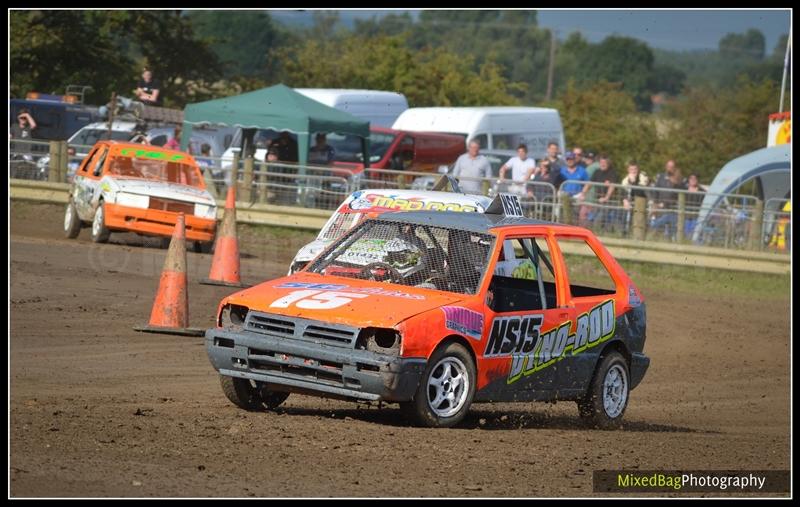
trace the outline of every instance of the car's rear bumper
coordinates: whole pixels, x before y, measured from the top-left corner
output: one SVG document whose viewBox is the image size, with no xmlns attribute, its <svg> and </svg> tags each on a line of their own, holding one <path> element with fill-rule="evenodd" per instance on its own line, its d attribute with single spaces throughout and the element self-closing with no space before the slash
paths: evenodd
<svg viewBox="0 0 800 507">
<path fill-rule="evenodd" d="M 410 400 L 416 391 L 426 365 L 425 358 L 404 358 L 349 348 L 328 346 L 308 341 L 296 340 L 245 331 L 231 331 L 219 328 L 213 328 L 206 331 L 206 349 L 213 367 L 222 375 L 250 379 L 276 385 L 286 390 L 354 399 L 393 402 Z"/>
<path fill-rule="evenodd" d="M 650 364 L 650 359 L 642 353 L 633 353 L 631 357 L 630 372 L 631 378 L 630 385 L 630 389 L 635 388 L 642 380 Z"/>
<path fill-rule="evenodd" d="M 124 206 L 117 204 L 106 203 L 104 209 L 106 226 L 113 230 L 125 230 L 150 235 L 169 236 L 173 234 L 178 215 L 176 212 Z M 188 240 L 209 242 L 213 240 L 217 220 L 201 218 L 188 214 L 185 217 L 186 236 Z"/>
</svg>

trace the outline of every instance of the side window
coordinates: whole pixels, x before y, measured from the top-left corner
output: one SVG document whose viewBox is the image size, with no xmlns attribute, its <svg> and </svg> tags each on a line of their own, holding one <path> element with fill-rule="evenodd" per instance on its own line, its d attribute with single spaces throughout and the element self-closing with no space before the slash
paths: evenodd
<svg viewBox="0 0 800 507">
<path fill-rule="evenodd" d="M 603 263 L 597 256 L 585 239 L 581 238 L 560 237 L 556 239 L 562 251 L 567 268 L 567 273 L 572 297 L 586 297 L 616 294 L 616 286 L 614 280 Z"/>
<path fill-rule="evenodd" d="M 94 162 L 98 153 L 101 149 L 97 149 L 90 152 L 85 158 L 78 172 L 82 175 L 88 175 L 90 168 Z"/>
<path fill-rule="evenodd" d="M 98 160 L 94 164 L 92 170 L 92 175 L 95 177 L 99 177 L 101 174 L 103 165 L 104 165 L 108 151 L 108 148 L 101 148 L 98 152 L 98 154 L 94 157 Z"/>
<path fill-rule="evenodd" d="M 472 141 L 477 141 L 479 144 L 481 149 L 488 149 L 488 135 L 486 134 L 479 134 L 469 140 Z"/>
<path fill-rule="evenodd" d="M 490 308 L 496 312 L 511 312 L 555 308 L 557 304 L 557 297 L 555 279 L 549 248 L 545 236 L 532 236 L 505 240 L 500 251 L 489 289 L 491 293 Z"/>
<path fill-rule="evenodd" d="M 150 140 L 150 144 L 156 146 L 163 147 L 166 143 L 168 139 L 166 134 L 162 134 L 155 137 Z"/>
</svg>

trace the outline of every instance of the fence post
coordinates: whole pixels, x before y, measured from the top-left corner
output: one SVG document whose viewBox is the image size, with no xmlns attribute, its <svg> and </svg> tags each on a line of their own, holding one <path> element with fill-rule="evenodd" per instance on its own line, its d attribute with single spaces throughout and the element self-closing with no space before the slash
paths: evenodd
<svg viewBox="0 0 800 507">
<path fill-rule="evenodd" d="M 686 194 L 682 192 L 678 194 L 677 213 L 677 225 L 676 238 L 678 243 L 682 243 L 684 240 L 685 216 L 686 200 Z"/>
<path fill-rule="evenodd" d="M 253 180 L 254 162 L 254 158 L 249 156 L 244 159 L 244 175 L 242 187 L 242 200 L 249 203 L 253 202 L 252 189 Z"/>
<path fill-rule="evenodd" d="M 397 188 L 400 189 L 405 189 L 405 178 L 403 174 L 398 174 L 396 177 Z"/>
<path fill-rule="evenodd" d="M 69 155 L 68 146 L 66 141 L 60 141 L 61 147 L 60 149 L 61 153 L 61 159 L 59 167 L 59 182 L 66 183 L 67 181 L 68 170 L 69 162 Z"/>
<path fill-rule="evenodd" d="M 482 182 L 482 195 L 487 196 L 489 195 L 490 185 L 490 181 L 487 179 L 483 179 Z"/>
<path fill-rule="evenodd" d="M 753 210 L 753 220 L 751 228 L 749 241 L 751 250 L 761 250 L 763 246 L 763 224 L 764 202 L 757 198 Z"/>
<path fill-rule="evenodd" d="M 263 164 L 259 164 L 259 175 L 258 182 L 259 180 L 258 193 L 258 202 L 263 204 L 267 202 L 268 187 L 267 184 L 267 171 L 271 170 L 272 168 Z"/>
<path fill-rule="evenodd" d="M 561 199 L 562 209 L 562 219 L 564 224 L 573 224 L 572 216 L 573 212 L 572 207 L 572 201 L 571 197 L 568 193 L 564 192 L 558 192 Z"/>
<path fill-rule="evenodd" d="M 61 155 L 61 143 L 58 141 L 50 141 L 49 146 L 49 158 L 48 181 L 53 182 L 59 181 L 59 170 Z"/>
<path fill-rule="evenodd" d="M 645 240 L 646 215 L 647 199 L 642 196 L 636 196 L 634 200 L 634 204 L 632 221 L 633 239 L 641 241 Z"/>
<path fill-rule="evenodd" d="M 239 151 L 234 152 L 232 164 L 231 168 L 231 172 L 229 175 L 229 179 L 227 182 L 227 186 L 230 187 L 238 184 L 238 171 L 241 158 Z"/>
</svg>

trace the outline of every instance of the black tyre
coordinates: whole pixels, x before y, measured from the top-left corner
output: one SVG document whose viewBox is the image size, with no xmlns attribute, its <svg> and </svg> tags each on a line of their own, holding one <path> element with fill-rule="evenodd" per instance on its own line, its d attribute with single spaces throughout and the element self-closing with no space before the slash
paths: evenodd
<svg viewBox="0 0 800 507">
<path fill-rule="evenodd" d="M 476 381 L 476 368 L 472 357 L 464 346 L 458 343 L 451 343 L 438 349 L 432 354 L 414 397 L 411 401 L 400 403 L 401 409 L 405 416 L 417 424 L 430 427 L 451 427 L 459 423 L 467 413 L 474 397 Z"/>
<path fill-rule="evenodd" d="M 578 401 L 579 416 L 593 427 L 603 429 L 614 429 L 619 428 L 628 402 L 630 389 L 630 378 L 628 365 L 625 359 L 619 352 L 611 351 L 601 359 L 586 395 Z"/>
<path fill-rule="evenodd" d="M 110 236 L 110 230 L 106 227 L 105 222 L 104 202 L 100 201 L 99 205 L 95 213 L 95 216 L 92 222 L 91 235 L 93 243 L 106 243 Z"/>
<path fill-rule="evenodd" d="M 70 200 L 65 210 L 64 229 L 65 235 L 67 238 L 74 239 L 79 235 L 81 228 L 81 222 L 76 210 L 73 202 Z"/>
<path fill-rule="evenodd" d="M 220 380 L 223 392 L 232 403 L 240 408 L 250 411 L 259 411 L 275 409 L 287 399 L 290 393 L 286 392 L 269 390 L 264 383 L 252 381 L 248 379 L 236 378 L 224 375 L 220 375 Z"/>
</svg>

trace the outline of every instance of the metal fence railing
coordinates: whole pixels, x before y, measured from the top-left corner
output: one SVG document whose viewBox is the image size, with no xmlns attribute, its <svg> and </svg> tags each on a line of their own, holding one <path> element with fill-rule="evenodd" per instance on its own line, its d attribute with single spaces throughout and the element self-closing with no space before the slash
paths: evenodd
<svg viewBox="0 0 800 507">
<path fill-rule="evenodd" d="M 760 200 L 753 196 L 733 194 L 711 194 L 704 192 L 589 182 L 566 181 L 557 189 L 548 182 L 507 180 L 461 177 L 458 182 L 464 192 L 492 196 L 504 191 L 519 195 L 526 217 L 571 224 L 589 228 L 600 236 L 739 249 L 781 251 L 788 252 L 791 229 L 791 213 L 783 210 L 788 199 Z M 354 190 L 379 188 L 429 190 L 440 177 L 438 173 L 414 172 L 369 168 L 363 170 L 347 167 L 269 163 L 236 157 L 232 160 L 194 155 L 202 169 L 208 190 L 218 198 L 224 198 L 225 189 L 235 181 L 238 201 L 333 210 Z M 9 175 L 13 178 L 68 182 L 90 148 L 85 146 L 68 146 L 63 142 L 45 142 L 12 140 L 9 152 Z"/>
</svg>

